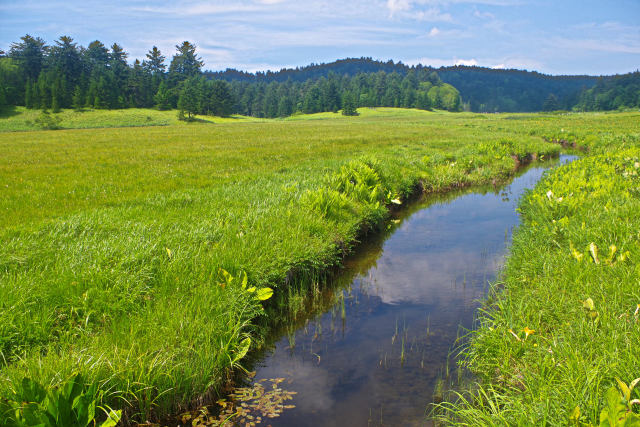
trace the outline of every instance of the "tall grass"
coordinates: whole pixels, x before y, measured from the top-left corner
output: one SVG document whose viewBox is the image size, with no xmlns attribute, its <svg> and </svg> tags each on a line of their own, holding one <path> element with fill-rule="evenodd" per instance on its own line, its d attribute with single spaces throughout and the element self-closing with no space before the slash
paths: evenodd
<svg viewBox="0 0 640 427">
<path fill-rule="evenodd" d="M 635 425 L 624 420 L 639 411 L 629 402 L 640 397 L 637 389 L 625 397 L 620 381 L 627 385 L 640 376 L 640 244 L 640 141 L 636 122 L 633 126 L 612 128 L 590 126 L 574 133 L 579 145 L 586 146 L 593 154 L 551 172 L 520 202 L 522 224 L 515 234 L 512 249 L 501 280 L 488 300 L 477 331 L 471 334 L 471 343 L 463 352 L 463 362 L 479 379 L 478 390 L 462 394 L 437 408 L 442 423 L 457 425 Z M 616 116 L 606 115 L 607 120 L 614 121 Z"/>
<path fill-rule="evenodd" d="M 389 205 L 401 204 L 417 187 L 432 192 L 503 179 L 514 173 L 515 159 L 555 156 L 561 148 L 529 134 L 527 127 L 496 117 L 393 110 L 372 112 L 355 118 L 225 123 L 113 129 L 0 133 L 0 212 L 0 353 L 0 397 L 12 397 L 24 377 L 46 385 L 61 384 L 77 372 L 104 391 L 104 403 L 123 411 L 127 420 L 146 420 L 189 407 L 219 390 L 232 369 L 237 368 L 248 347 L 259 348 L 266 330 L 257 326 L 263 313 L 262 302 L 221 276 L 221 268 L 238 278 L 246 271 L 249 287 L 276 287 L 276 294 L 286 293 L 292 277 L 316 277 L 338 262 L 365 230 L 377 227 L 385 219 Z"/>
</svg>

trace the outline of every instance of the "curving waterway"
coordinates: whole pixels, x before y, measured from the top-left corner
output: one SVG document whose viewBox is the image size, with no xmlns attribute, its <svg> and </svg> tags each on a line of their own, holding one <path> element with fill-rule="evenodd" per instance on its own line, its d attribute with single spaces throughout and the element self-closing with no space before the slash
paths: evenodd
<svg viewBox="0 0 640 427">
<path fill-rule="evenodd" d="M 283 326 L 262 359 L 255 364 L 256 380 L 284 377 L 283 388 L 297 392 L 292 402 L 296 407 L 269 421 L 272 426 L 330 426 L 423 425 L 428 404 L 438 398 L 442 384 L 455 378 L 455 361 L 451 360 L 451 352 L 460 336 L 472 327 L 480 303 L 504 262 L 513 230 L 519 221 L 516 209 L 519 197 L 536 183 L 548 168 L 573 160 L 575 156 L 562 155 L 559 160 L 529 167 L 503 187 L 482 188 L 440 196 L 429 196 L 398 213 L 391 229 L 374 240 L 359 246 L 358 254 L 346 261 L 345 269 L 332 285 L 304 306 L 303 313 Z"/>
</svg>

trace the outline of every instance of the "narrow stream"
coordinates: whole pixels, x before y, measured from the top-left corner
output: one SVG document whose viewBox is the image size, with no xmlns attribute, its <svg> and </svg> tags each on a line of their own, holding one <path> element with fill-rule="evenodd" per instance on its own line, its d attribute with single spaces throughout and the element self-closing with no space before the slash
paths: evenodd
<svg viewBox="0 0 640 427">
<path fill-rule="evenodd" d="M 284 411 L 279 418 L 268 419 L 272 426 L 329 426 L 420 425 L 425 422 L 425 413 L 439 382 L 456 364 L 449 357 L 458 337 L 472 327 L 477 308 L 502 265 L 513 231 L 519 220 L 516 210 L 518 199 L 526 189 L 532 188 L 549 167 L 572 160 L 576 157 L 564 155 L 557 161 L 528 168 L 502 188 L 486 188 L 445 196 L 430 196 L 400 212 L 392 231 L 360 247 L 357 256 L 347 260 L 344 272 L 330 291 L 321 297 L 308 318 L 299 318 L 283 330 L 263 359 L 256 364 L 256 380 L 283 377 L 282 388 L 297 392 L 292 402 L 295 408 Z"/>
</svg>

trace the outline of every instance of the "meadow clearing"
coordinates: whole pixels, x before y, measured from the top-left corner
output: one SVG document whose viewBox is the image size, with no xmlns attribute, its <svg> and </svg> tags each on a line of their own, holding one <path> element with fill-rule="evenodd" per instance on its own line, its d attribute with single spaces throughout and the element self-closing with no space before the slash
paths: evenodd
<svg viewBox="0 0 640 427">
<path fill-rule="evenodd" d="M 31 114 L 20 110 L 0 123 L 0 254 L 0 415 L 2 423 L 19 425 L 20 417 L 37 416 L 45 409 L 19 409 L 42 395 L 35 383 L 51 391 L 81 373 L 87 398 L 123 411 L 126 421 L 156 419 L 193 407 L 218 392 L 249 350 L 259 348 L 269 323 L 262 305 L 272 303 L 271 294 L 335 266 L 357 243 L 359 238 L 383 225 L 390 206 L 401 204 L 412 194 L 501 181 L 513 174 L 518 163 L 557 156 L 563 147 L 549 140 L 565 140 L 589 148 L 584 158 L 550 173 L 522 203 L 523 225 L 515 236 L 512 253 L 499 286 L 466 350 L 466 364 L 483 380 L 484 388 L 442 408 L 446 422 L 492 424 L 565 422 L 579 406 L 581 421 L 597 422 L 606 392 L 618 376 L 627 383 L 639 376 L 638 362 L 640 336 L 636 306 L 640 302 L 638 260 L 638 205 L 639 113 L 537 114 L 477 114 L 377 108 L 360 110 L 361 116 L 347 117 L 329 112 L 278 120 L 256 120 L 239 117 L 178 124 L 174 113 L 149 110 L 64 112 L 59 131 L 34 131 Z M 117 123 L 135 127 L 110 127 Z"/>
</svg>

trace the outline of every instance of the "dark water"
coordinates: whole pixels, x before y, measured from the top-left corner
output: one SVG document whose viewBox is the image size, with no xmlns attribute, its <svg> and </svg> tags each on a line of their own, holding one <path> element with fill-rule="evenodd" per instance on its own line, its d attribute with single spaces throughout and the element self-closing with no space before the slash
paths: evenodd
<svg viewBox="0 0 640 427">
<path fill-rule="evenodd" d="M 305 314 L 281 329 L 282 336 L 257 366 L 256 379 L 284 377 L 283 388 L 298 392 L 292 403 L 297 406 L 268 421 L 272 426 L 329 426 L 420 425 L 425 422 L 425 413 L 437 387 L 455 365 L 450 355 L 464 329 L 472 328 L 477 309 L 503 263 L 513 229 L 519 222 L 516 210 L 518 199 L 526 189 L 532 188 L 546 169 L 557 162 L 527 169 L 506 186 L 450 195 L 445 198 L 431 196 L 403 211 L 393 228 L 379 238 L 360 247 L 358 256 L 347 260 L 345 272 L 329 290 L 318 295 L 314 303 L 305 305 Z M 560 162 L 571 161 L 573 156 L 562 156 Z"/>
</svg>

